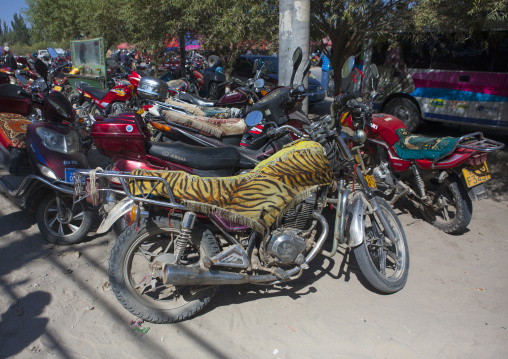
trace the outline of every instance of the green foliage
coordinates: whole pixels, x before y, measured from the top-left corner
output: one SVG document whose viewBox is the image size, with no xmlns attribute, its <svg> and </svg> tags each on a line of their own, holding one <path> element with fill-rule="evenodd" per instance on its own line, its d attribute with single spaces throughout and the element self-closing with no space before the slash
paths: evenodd
<svg viewBox="0 0 508 359">
<path fill-rule="evenodd" d="M 13 21 L 11 21 L 11 29 L 8 28 L 7 24 L 4 20 L 4 27 L 3 31 L 0 31 L 0 44 L 7 43 L 12 46 L 13 45 L 29 45 L 31 41 L 30 32 L 23 18 L 19 15 L 16 12 L 13 16 Z"/>
</svg>

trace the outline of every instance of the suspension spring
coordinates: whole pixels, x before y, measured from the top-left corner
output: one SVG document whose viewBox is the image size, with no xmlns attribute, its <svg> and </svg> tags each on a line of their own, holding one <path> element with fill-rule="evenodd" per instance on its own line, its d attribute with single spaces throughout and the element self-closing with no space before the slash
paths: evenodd
<svg viewBox="0 0 508 359">
<path fill-rule="evenodd" d="M 191 238 L 191 229 L 183 228 L 181 228 L 181 232 L 176 239 L 175 243 L 174 252 L 178 257 L 181 257 L 187 245 Z"/>
<path fill-rule="evenodd" d="M 426 195 L 425 191 L 425 187 L 424 182 L 416 166 L 414 165 L 411 166 L 415 177 L 416 184 L 419 190 L 421 196 L 423 199 Z"/>
</svg>

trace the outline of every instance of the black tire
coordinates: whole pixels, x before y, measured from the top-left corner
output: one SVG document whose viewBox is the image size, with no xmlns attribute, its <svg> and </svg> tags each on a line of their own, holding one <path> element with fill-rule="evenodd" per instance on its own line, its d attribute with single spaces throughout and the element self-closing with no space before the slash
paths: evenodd
<svg viewBox="0 0 508 359">
<path fill-rule="evenodd" d="M 54 192 L 50 192 L 42 199 L 37 208 L 37 221 L 38 227 L 42 235 L 48 242 L 59 245 L 67 245 L 76 244 L 82 241 L 86 236 L 90 230 L 93 220 L 94 213 L 88 205 L 82 201 L 75 204 L 73 209 L 73 198 L 70 196 L 61 195 L 61 197 L 66 215 L 64 219 L 59 219 L 56 210 L 56 197 Z"/>
<path fill-rule="evenodd" d="M 124 307 L 134 315 L 146 321 L 154 323 L 168 323 L 182 321 L 192 317 L 202 310 L 211 300 L 216 293 L 217 287 L 211 287 L 192 293 L 189 286 L 174 286 L 158 283 L 155 291 L 148 292 L 149 285 L 140 288 L 141 283 L 145 284 L 145 277 L 150 278 L 150 265 L 156 257 L 162 253 L 172 253 L 171 239 L 175 239 L 179 232 L 180 220 L 172 217 L 171 225 L 167 216 L 161 216 L 141 220 L 139 225 L 133 224 L 124 231 L 116 242 L 111 252 L 109 263 L 109 277 L 113 292 Z M 197 263 L 204 254 L 210 258 L 220 252 L 220 248 L 211 232 L 196 224 L 191 234 L 192 246 L 188 245 L 182 260 L 190 265 Z M 138 251 L 143 244 L 144 248 L 142 253 Z M 162 294 L 167 297 L 161 299 Z"/>
<path fill-rule="evenodd" d="M 409 270 L 409 254 L 406 237 L 402 226 L 396 214 L 387 202 L 381 198 L 377 197 L 378 202 L 391 227 L 399 239 L 396 243 L 390 245 L 386 243 L 385 238 L 387 238 L 382 226 L 377 218 L 374 214 L 368 214 L 365 218 L 365 237 L 363 243 L 353 249 L 356 259 L 361 270 L 366 279 L 374 288 L 383 293 L 393 293 L 402 289 L 405 285 L 407 281 Z"/>
<path fill-rule="evenodd" d="M 427 193 L 433 196 L 433 203 L 441 203 L 441 209 L 437 211 L 428 206 L 423 208 L 423 215 L 426 220 L 433 225 L 446 233 L 453 234 L 462 234 L 469 224 L 472 218 L 472 202 L 464 186 L 461 181 L 456 175 L 446 178 L 440 185 L 434 181 L 426 181 Z"/>
<path fill-rule="evenodd" d="M 408 131 L 412 132 L 416 131 L 421 123 L 421 118 L 420 113 L 417 106 L 410 100 L 406 98 L 396 98 L 389 101 L 384 108 L 383 111 L 400 119 L 404 124 Z"/>
<path fill-rule="evenodd" d="M 113 232 L 118 239 L 123 232 L 129 225 L 127 222 L 127 219 L 126 221 L 125 216 L 123 216 L 117 220 L 112 226 Z"/>
<path fill-rule="evenodd" d="M 220 96 L 218 85 L 216 82 L 210 82 L 209 87 L 209 98 L 213 100 L 217 100 L 221 97 Z"/>
</svg>

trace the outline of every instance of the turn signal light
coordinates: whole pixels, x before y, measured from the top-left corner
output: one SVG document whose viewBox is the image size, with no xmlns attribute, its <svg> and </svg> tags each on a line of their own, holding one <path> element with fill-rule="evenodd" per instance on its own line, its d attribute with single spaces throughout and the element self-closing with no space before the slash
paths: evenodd
<svg viewBox="0 0 508 359">
<path fill-rule="evenodd" d="M 78 119 L 78 123 L 81 124 L 83 124 L 85 122 L 84 118 L 79 117 L 81 118 Z"/>
<path fill-rule="evenodd" d="M 163 132 L 170 132 L 172 128 L 166 125 L 161 124 L 157 122 L 150 122 L 151 125 L 156 129 Z"/>
<path fill-rule="evenodd" d="M 136 205 L 134 205 L 131 210 L 130 215 L 130 219 L 132 224 L 133 223 L 137 220 L 139 216 L 138 213 L 139 207 Z"/>
</svg>

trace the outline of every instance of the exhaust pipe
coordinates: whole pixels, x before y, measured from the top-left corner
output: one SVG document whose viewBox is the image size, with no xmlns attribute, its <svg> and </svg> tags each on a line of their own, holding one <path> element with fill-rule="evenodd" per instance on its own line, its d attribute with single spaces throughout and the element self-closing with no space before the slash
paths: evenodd
<svg viewBox="0 0 508 359">
<path fill-rule="evenodd" d="M 223 271 L 203 269 L 198 267 L 184 267 L 180 265 L 172 264 L 165 264 L 163 271 L 163 280 L 164 284 L 181 285 L 215 285 L 234 284 L 257 283 L 272 282 L 280 279 L 273 275 L 250 275 Z"/>
<path fill-rule="evenodd" d="M 323 231 L 314 248 L 307 256 L 304 262 L 299 266 L 287 271 L 282 270 L 276 275 L 250 275 L 226 271 L 205 269 L 198 267 L 186 267 L 171 263 L 164 263 L 162 266 L 163 283 L 175 285 L 211 285 L 242 284 L 251 283 L 255 284 L 280 282 L 290 280 L 292 276 L 296 275 L 302 270 L 308 267 L 308 265 L 321 250 L 329 231 L 328 225 L 325 219 L 321 214 L 314 212 L 313 217 L 320 221 L 323 227 Z"/>
</svg>

